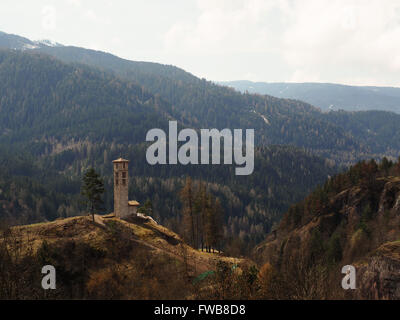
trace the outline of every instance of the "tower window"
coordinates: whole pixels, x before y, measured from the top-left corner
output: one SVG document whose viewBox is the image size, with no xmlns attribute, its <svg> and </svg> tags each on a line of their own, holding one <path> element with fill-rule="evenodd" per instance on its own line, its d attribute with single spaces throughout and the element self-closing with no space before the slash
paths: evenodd
<svg viewBox="0 0 400 320">
<path fill-rule="evenodd" d="M 125 179 L 126 179 L 126 172 L 122 172 L 122 178 Z"/>
<path fill-rule="evenodd" d="M 126 186 L 126 179 L 122 179 L 122 182 L 123 186 Z"/>
<path fill-rule="evenodd" d="M 117 178 L 116 181 L 115 180 L 117 187 L 119 184 L 119 180 Z"/>
</svg>

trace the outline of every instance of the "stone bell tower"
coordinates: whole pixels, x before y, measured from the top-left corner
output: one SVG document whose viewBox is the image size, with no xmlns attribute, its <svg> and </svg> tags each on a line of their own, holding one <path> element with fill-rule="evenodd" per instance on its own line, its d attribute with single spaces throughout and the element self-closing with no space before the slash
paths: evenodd
<svg viewBox="0 0 400 320">
<path fill-rule="evenodd" d="M 119 218 L 123 218 L 129 215 L 128 192 L 129 179 L 128 172 L 128 168 L 129 160 L 124 159 L 120 158 L 113 161 L 114 171 L 114 212 L 115 216 Z"/>
</svg>

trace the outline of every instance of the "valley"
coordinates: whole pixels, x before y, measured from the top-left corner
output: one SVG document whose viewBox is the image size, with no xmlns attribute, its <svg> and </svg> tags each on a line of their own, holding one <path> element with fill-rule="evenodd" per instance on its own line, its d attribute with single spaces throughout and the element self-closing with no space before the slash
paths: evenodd
<svg viewBox="0 0 400 320">
<path fill-rule="evenodd" d="M 0 232 L 0 258 L 8 259 L 0 273 L 12 275 L 1 279 L 0 297 L 15 299 L 37 298 L 72 299 L 398 299 L 399 242 L 400 116 L 395 109 L 395 102 L 376 107 L 377 96 L 363 109 L 329 110 L 301 96 L 284 96 L 217 84 L 171 65 L 125 60 L 109 53 L 43 41 L 39 42 L 0 32 Z M 177 132 L 191 133 L 199 142 L 205 130 L 216 133 L 254 130 L 254 154 L 242 146 L 231 151 L 233 159 L 250 156 L 248 174 L 237 175 L 238 163 L 226 161 L 221 152 L 210 160 L 202 143 L 192 145 Z M 129 199 L 137 199 L 139 208 L 160 224 L 139 218 L 117 219 L 111 214 L 114 208 L 113 187 L 115 178 L 111 161 L 121 158 L 129 159 Z M 23 281 L 38 281 L 33 269 L 46 261 L 53 263 L 61 270 L 61 291 L 45 298 L 42 291 L 16 290 Z M 95 168 L 104 183 L 103 206 L 92 223 L 88 216 L 88 208 L 82 204 L 82 179 L 89 168 Z M 202 219 L 214 215 L 218 225 L 218 254 L 199 250 L 199 233 L 187 240 L 187 216 L 192 218 L 192 229 L 210 228 Z M 346 264 L 356 265 L 360 290 L 354 293 L 340 289 L 341 274 L 336 271 Z M 172 122 L 176 140 L 159 134 L 157 142 L 162 142 L 161 151 L 174 151 L 160 161 L 149 161 L 146 155 L 156 135 L 146 136 L 155 129 L 171 134 Z M 14 251 L 20 253 L 13 261 L 9 253 Z M 370 99 L 363 88 L 362 101 Z M 24 270 L 21 278 L 12 270 Z M 186 161 L 175 161 L 179 153 Z M 190 156 L 206 154 L 195 160 Z M 213 158 L 220 154 L 219 163 Z"/>
</svg>

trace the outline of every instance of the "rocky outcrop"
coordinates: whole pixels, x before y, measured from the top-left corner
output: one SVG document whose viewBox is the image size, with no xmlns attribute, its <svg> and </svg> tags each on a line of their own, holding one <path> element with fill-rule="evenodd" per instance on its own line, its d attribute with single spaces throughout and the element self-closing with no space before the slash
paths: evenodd
<svg viewBox="0 0 400 320">
<path fill-rule="evenodd" d="M 400 241 L 397 242 L 385 244 L 379 248 L 375 254 L 364 263 L 357 268 L 357 276 L 358 282 L 357 297 L 360 299 L 375 299 L 396 300 L 400 300 Z"/>
<path fill-rule="evenodd" d="M 304 203 L 304 214 L 300 224 L 294 225 L 288 217 L 272 234 L 268 235 L 266 241 L 255 248 L 254 252 L 254 259 L 261 264 L 268 262 L 279 270 L 281 265 L 290 264 L 294 256 L 298 255 L 302 257 L 310 264 L 317 263 L 329 270 L 335 270 L 339 267 L 349 265 L 355 266 L 357 271 L 357 290 L 353 292 L 352 298 L 361 299 L 381 299 L 400 300 L 400 178 L 392 176 L 376 177 L 373 184 L 367 185 L 362 183 L 343 190 L 334 195 L 330 195 L 322 206 L 306 211 L 308 207 L 313 207 L 314 202 L 310 201 Z M 341 298 L 339 289 L 338 298 Z"/>
</svg>

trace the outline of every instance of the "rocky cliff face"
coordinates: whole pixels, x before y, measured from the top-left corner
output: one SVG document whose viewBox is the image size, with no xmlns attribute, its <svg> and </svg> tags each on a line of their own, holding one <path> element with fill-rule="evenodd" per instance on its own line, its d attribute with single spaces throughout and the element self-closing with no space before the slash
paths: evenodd
<svg viewBox="0 0 400 320">
<path fill-rule="evenodd" d="M 268 236 L 265 242 L 254 249 L 254 257 L 261 264 L 268 262 L 283 273 L 288 271 L 282 267 L 291 264 L 305 266 L 310 270 L 322 269 L 327 274 L 326 279 L 334 279 L 320 285 L 329 287 L 333 285 L 335 293 L 330 298 L 383 299 L 400 299 L 400 176 L 385 173 L 377 169 L 372 173 L 358 173 L 360 177 L 355 178 L 354 170 L 343 175 L 334 181 L 328 182 L 324 188 L 313 193 L 301 203 L 291 208 L 282 221 L 279 227 Z M 357 289 L 350 294 L 346 293 L 341 294 L 340 278 L 344 276 L 340 274 L 341 266 L 352 265 L 356 267 L 357 277 Z"/>
<path fill-rule="evenodd" d="M 366 263 L 357 265 L 358 272 L 357 277 L 358 283 L 357 298 L 364 299 L 379 299 L 400 300 L 400 241 L 388 243 L 381 246 L 373 257 L 369 258 Z"/>
</svg>

